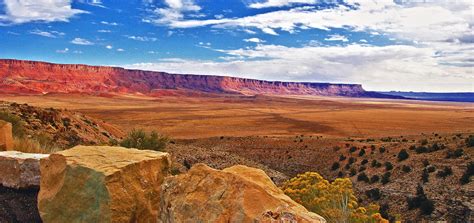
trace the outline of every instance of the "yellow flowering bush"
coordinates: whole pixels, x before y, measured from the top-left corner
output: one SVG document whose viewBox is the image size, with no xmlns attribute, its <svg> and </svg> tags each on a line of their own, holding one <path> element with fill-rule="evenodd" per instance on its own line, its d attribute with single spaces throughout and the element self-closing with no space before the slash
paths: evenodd
<svg viewBox="0 0 474 223">
<path fill-rule="evenodd" d="M 309 210 L 322 216 L 329 222 L 333 222 L 338 223 L 342 222 L 371 223 L 383 223 L 387 222 L 378 212 L 379 208 L 378 205 L 370 205 L 366 207 L 359 207 L 352 188 L 352 182 L 347 178 L 338 178 L 331 183 L 316 172 L 307 172 L 303 174 L 300 174 L 284 183 L 282 188 L 285 193 L 294 200 L 304 206 Z"/>
</svg>

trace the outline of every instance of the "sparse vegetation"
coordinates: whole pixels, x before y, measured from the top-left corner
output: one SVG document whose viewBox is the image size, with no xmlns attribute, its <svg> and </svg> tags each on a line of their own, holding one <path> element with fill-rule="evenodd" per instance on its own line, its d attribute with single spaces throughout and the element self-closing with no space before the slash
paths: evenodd
<svg viewBox="0 0 474 223">
<path fill-rule="evenodd" d="M 365 193 L 368 198 L 373 200 L 376 201 L 380 199 L 381 197 L 381 193 L 379 189 L 377 188 L 372 188 L 374 189 L 367 190 Z"/>
<path fill-rule="evenodd" d="M 438 171 L 436 175 L 437 177 L 441 178 L 445 178 L 450 175 L 452 175 L 452 171 L 451 167 L 445 166 L 447 167 L 445 167 L 441 170 Z"/>
<path fill-rule="evenodd" d="M 434 202 L 428 198 L 427 197 L 424 192 L 422 185 L 418 185 L 417 190 L 416 196 L 407 198 L 407 201 L 408 209 L 411 210 L 419 208 L 421 212 L 421 214 L 425 215 L 429 215 L 433 212 L 434 208 Z"/>
<path fill-rule="evenodd" d="M 464 150 L 460 148 L 459 149 L 453 150 L 448 151 L 446 155 L 447 160 L 448 159 L 451 159 L 458 158 L 464 155 Z"/>
<path fill-rule="evenodd" d="M 366 172 L 361 172 L 357 177 L 357 181 L 362 181 L 367 183 L 369 182 L 369 178 L 368 177 L 365 173 Z"/>
<path fill-rule="evenodd" d="M 403 165 L 402 167 L 402 171 L 406 173 L 412 172 L 411 171 L 411 167 L 406 165 Z"/>
<path fill-rule="evenodd" d="M 378 212 L 379 208 L 377 205 L 370 205 L 366 207 L 361 207 L 358 203 L 352 188 L 352 184 L 349 178 L 338 178 L 332 182 L 327 181 L 317 173 L 311 172 L 307 172 L 289 180 L 283 186 L 283 191 L 290 197 L 297 202 L 301 204 L 311 211 L 319 214 L 325 218 L 328 222 L 389 222 L 382 218 Z"/>
<path fill-rule="evenodd" d="M 385 162 L 384 166 L 385 166 L 386 171 L 389 171 L 393 169 L 393 166 L 391 162 Z"/>
<path fill-rule="evenodd" d="M 409 155 L 406 149 L 402 149 L 398 154 L 398 161 L 402 161 L 408 159 L 409 157 Z"/>
<path fill-rule="evenodd" d="M 370 182 L 371 184 L 379 182 L 380 178 L 378 175 L 374 175 L 370 178 Z"/>
<path fill-rule="evenodd" d="M 467 147 L 474 147 L 474 135 L 470 135 L 466 140 L 466 143 Z"/>
<path fill-rule="evenodd" d="M 365 149 L 362 149 L 360 150 L 358 155 L 361 157 L 365 155 L 366 152 Z"/>
<path fill-rule="evenodd" d="M 339 169 L 340 165 L 339 162 L 334 162 L 331 168 L 331 170 L 335 171 L 335 170 Z"/>
<path fill-rule="evenodd" d="M 466 184 L 470 182 L 470 177 L 474 175 L 474 161 L 471 161 L 467 166 L 467 168 L 465 172 L 462 176 L 460 180 L 461 184 Z"/>
<path fill-rule="evenodd" d="M 127 136 L 120 144 L 120 146 L 128 148 L 133 148 L 147 150 L 163 151 L 166 147 L 167 142 L 168 143 L 169 139 L 166 137 L 160 135 L 156 132 L 152 132 L 148 134 L 143 130 L 137 129 L 139 130 L 135 129 L 130 132 L 129 132 Z"/>
<path fill-rule="evenodd" d="M 389 172 L 385 172 L 382 176 L 381 182 L 382 184 L 386 184 L 390 182 L 391 173 Z"/>
</svg>

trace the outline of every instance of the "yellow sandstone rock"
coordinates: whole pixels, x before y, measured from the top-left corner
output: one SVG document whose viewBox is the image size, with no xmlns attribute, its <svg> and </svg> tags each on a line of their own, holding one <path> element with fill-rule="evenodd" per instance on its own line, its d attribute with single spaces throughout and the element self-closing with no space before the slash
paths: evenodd
<svg viewBox="0 0 474 223">
<path fill-rule="evenodd" d="M 231 167 L 221 171 L 213 169 L 203 164 L 197 164 L 191 168 L 189 172 L 181 175 L 167 178 L 162 186 L 161 208 L 159 221 L 164 223 L 181 222 L 269 222 L 326 222 L 323 218 L 316 214 L 308 211 L 302 206 L 293 201 L 274 185 L 270 178 L 261 170 L 240 165 Z"/>
<path fill-rule="evenodd" d="M 8 151 L 13 149 L 13 143 L 12 130 L 12 126 L 10 123 L 3 121 L 0 120 L 0 151 Z"/>
<path fill-rule="evenodd" d="M 168 175 L 170 164 L 170 159 L 167 153 L 122 148 L 118 147 L 78 146 L 71 149 L 52 154 L 47 158 L 41 160 L 41 178 L 40 191 L 38 197 L 38 206 L 42 220 L 46 222 L 156 222 L 159 214 L 158 205 L 160 201 L 160 188 L 164 178 Z"/>
</svg>

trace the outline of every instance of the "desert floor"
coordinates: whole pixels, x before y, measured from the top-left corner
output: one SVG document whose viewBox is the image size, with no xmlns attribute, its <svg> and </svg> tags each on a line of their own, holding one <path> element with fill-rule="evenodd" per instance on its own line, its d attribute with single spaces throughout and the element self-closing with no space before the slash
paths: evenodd
<svg viewBox="0 0 474 223">
<path fill-rule="evenodd" d="M 447 132 L 452 133 L 471 132 L 474 128 L 474 104 L 464 103 L 431 102 L 417 101 L 350 98 L 304 97 L 281 97 L 259 96 L 250 97 L 232 96 L 215 98 L 211 97 L 174 97 L 154 98 L 138 96 L 124 96 L 102 97 L 78 95 L 56 95 L 39 96 L 16 96 L 0 95 L 0 100 L 10 101 L 20 103 L 27 103 L 34 106 L 64 108 L 78 111 L 118 126 L 126 131 L 136 128 L 142 128 L 146 130 L 154 130 L 178 139 L 202 138 L 226 136 L 278 136 L 311 135 L 360 138 L 426 134 L 435 132 L 440 133 Z"/>
</svg>

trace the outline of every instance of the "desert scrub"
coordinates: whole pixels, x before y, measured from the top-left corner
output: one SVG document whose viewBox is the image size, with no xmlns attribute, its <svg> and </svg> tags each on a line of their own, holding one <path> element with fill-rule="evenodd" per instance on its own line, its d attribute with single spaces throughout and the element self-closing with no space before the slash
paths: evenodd
<svg viewBox="0 0 474 223">
<path fill-rule="evenodd" d="M 161 151 L 165 150 L 167 144 L 170 140 L 165 136 L 163 136 L 154 131 L 148 134 L 143 130 L 139 129 L 135 129 L 128 133 L 127 137 L 121 141 L 120 146 L 128 148 L 133 148 L 145 150 L 150 150 Z"/>
<path fill-rule="evenodd" d="M 379 212 L 379 206 L 377 205 L 371 204 L 366 207 L 359 206 L 357 199 L 353 191 L 352 182 L 347 178 L 338 178 L 331 182 L 330 182 L 317 173 L 313 172 L 306 172 L 308 173 L 300 174 L 284 183 L 282 190 L 291 198 L 304 206 L 309 210 L 322 216 L 329 222 L 389 222 L 382 218 Z"/>
<path fill-rule="evenodd" d="M 24 124 L 25 124 L 21 118 L 16 115 L 9 113 L 5 111 L 0 111 L 0 120 L 2 120 L 8 122 L 12 124 L 12 132 L 13 136 L 18 138 L 22 138 L 24 137 L 26 133 L 25 134 Z"/>
</svg>

